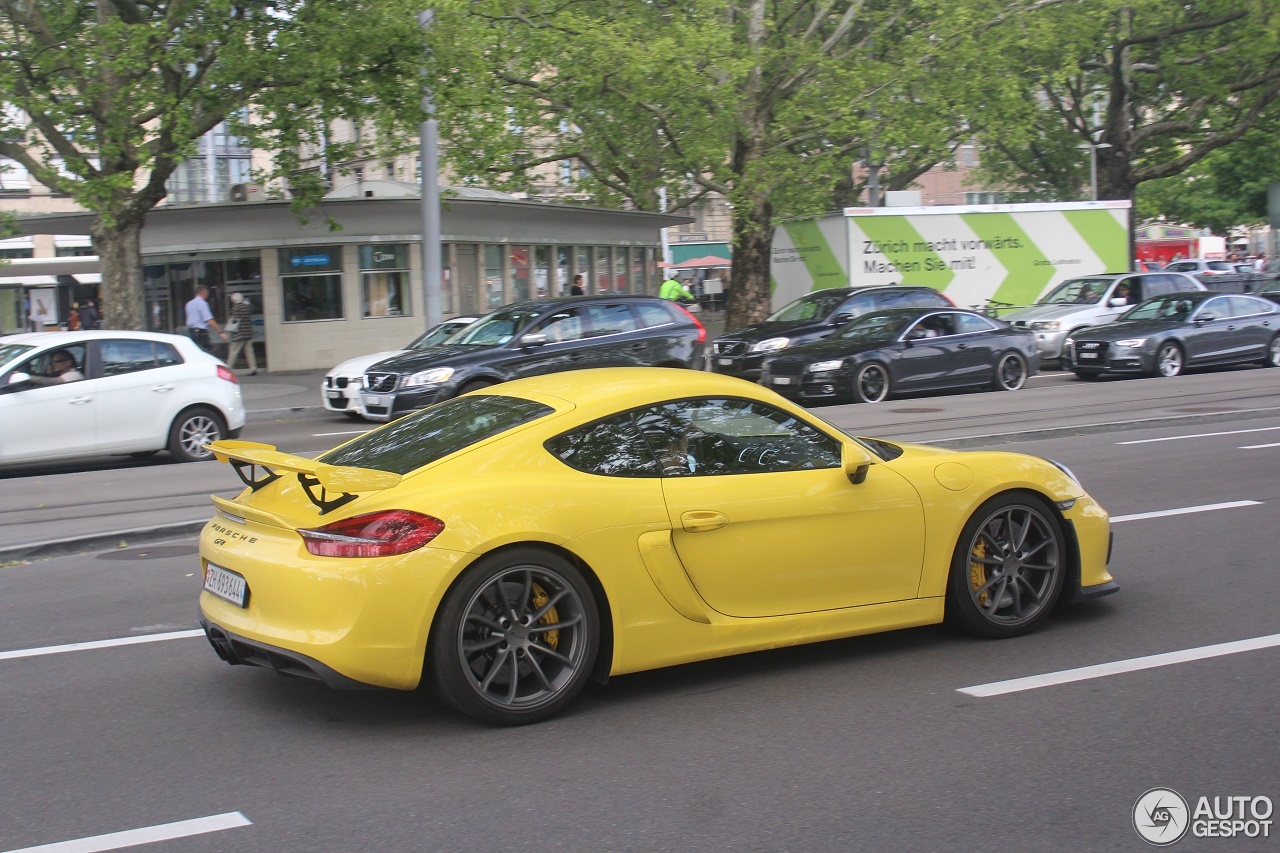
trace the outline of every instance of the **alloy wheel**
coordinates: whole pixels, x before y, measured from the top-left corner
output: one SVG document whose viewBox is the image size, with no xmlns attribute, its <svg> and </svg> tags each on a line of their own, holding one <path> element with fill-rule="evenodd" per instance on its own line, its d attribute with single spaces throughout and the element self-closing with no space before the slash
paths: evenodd
<svg viewBox="0 0 1280 853">
<path fill-rule="evenodd" d="M 221 426 L 211 415 L 197 414 L 186 419 L 179 428 L 178 441 L 185 454 L 194 459 L 208 458 L 212 453 L 205 446 L 221 437 Z"/>
<path fill-rule="evenodd" d="M 854 392 L 857 399 L 863 402 L 881 402 L 888 396 L 890 385 L 889 377 L 885 368 L 877 363 L 872 363 L 863 366 L 857 373 L 854 380 Z"/>
<path fill-rule="evenodd" d="M 1025 384 L 1027 377 L 1027 366 L 1024 360 L 1018 355 L 1014 353 L 1006 353 L 998 363 L 996 373 L 998 389 L 1009 391 L 1018 390 Z"/>
<path fill-rule="evenodd" d="M 1183 355 L 1181 350 L 1177 345 L 1169 343 L 1162 346 L 1157 355 L 1157 373 L 1163 377 L 1173 377 L 1181 374 L 1183 367 Z"/>
<path fill-rule="evenodd" d="M 1016 628 L 1034 620 L 1053 604 L 1063 569 L 1063 549 L 1057 527 L 1038 508 L 1019 503 L 997 509 L 980 524 L 967 545 L 968 590 L 971 602 L 984 620 L 994 626 Z"/>
</svg>

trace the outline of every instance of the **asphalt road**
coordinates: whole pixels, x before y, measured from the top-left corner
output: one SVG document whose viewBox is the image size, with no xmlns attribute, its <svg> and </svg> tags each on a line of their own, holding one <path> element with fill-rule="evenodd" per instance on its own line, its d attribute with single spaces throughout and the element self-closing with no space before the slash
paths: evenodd
<svg viewBox="0 0 1280 853">
<path fill-rule="evenodd" d="M 535 727 L 498 731 L 461 718 L 421 694 L 331 691 L 317 684 L 224 665 L 193 631 L 198 582 L 194 539 L 50 558 L 0 569 L 0 754 L 4 768 L 0 852 L 90 838 L 69 850 L 100 850 L 111 832 L 183 836 L 140 848 L 167 851 L 819 850 L 1147 850 L 1131 824 L 1133 804 L 1147 789 L 1166 785 L 1186 797 L 1265 796 L 1280 801 L 1280 645 L 981 698 L 961 689 L 1228 642 L 1280 636 L 1275 529 L 1280 518 L 1280 372 L 1256 370 L 1084 386 L 1057 377 L 1017 394 L 976 394 L 821 410 L 837 423 L 887 437 L 979 443 L 1048 456 L 1069 465 L 1116 519 L 1112 569 L 1123 591 L 1101 601 L 1062 610 L 1034 636 L 983 642 L 937 627 L 814 645 L 621 677 L 589 690 L 565 715 Z M 14 486 L 95 501 L 105 481 L 143 516 L 149 500 L 218 487 L 226 467 L 209 464 L 14 477 L 1 489 L 7 502 Z M 279 423 L 262 430 L 292 449 L 320 451 L 347 422 L 319 418 Z M 1275 850 L 1278 827 L 1268 839 L 1183 838 L 1178 850 Z M 56 648 L 122 638 L 145 642 L 101 648 Z"/>
</svg>

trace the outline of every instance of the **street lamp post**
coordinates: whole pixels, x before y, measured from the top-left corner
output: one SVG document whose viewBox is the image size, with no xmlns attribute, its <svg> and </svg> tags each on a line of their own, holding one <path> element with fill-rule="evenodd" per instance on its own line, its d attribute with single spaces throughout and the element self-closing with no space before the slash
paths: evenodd
<svg viewBox="0 0 1280 853">
<path fill-rule="evenodd" d="M 1110 148 L 1113 147 L 1111 143 L 1095 143 L 1091 142 L 1075 146 L 1079 149 L 1083 150 L 1087 149 L 1090 154 L 1090 182 L 1091 200 L 1095 201 L 1098 200 L 1097 186 L 1097 157 L 1096 153 L 1098 149 Z"/>
<path fill-rule="evenodd" d="M 426 328 L 430 329 L 442 322 L 442 285 L 438 167 L 437 126 L 433 94 L 426 82 L 427 69 L 424 68 L 422 107 L 426 118 L 420 129 L 420 177 L 423 285 Z M 418 13 L 418 25 L 425 31 L 433 20 L 433 11 L 427 10 Z"/>
</svg>

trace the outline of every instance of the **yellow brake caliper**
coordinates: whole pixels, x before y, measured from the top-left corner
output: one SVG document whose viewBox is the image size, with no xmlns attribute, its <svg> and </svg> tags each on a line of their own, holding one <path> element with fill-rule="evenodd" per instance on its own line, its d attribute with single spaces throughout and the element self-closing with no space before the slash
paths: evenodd
<svg viewBox="0 0 1280 853">
<path fill-rule="evenodd" d="M 543 589 L 536 584 L 532 584 L 533 604 L 534 609 L 540 608 L 548 602 L 549 597 Z M 558 630 L 549 630 L 542 635 L 547 646 L 554 650 L 558 648 Z M 558 614 L 555 607 L 551 607 L 539 621 L 543 624 L 549 625 L 558 622 Z"/>
<path fill-rule="evenodd" d="M 987 581 L 985 567 L 979 560 L 986 556 L 986 547 L 984 542 L 978 541 L 971 552 L 971 558 L 977 558 L 970 561 L 970 581 L 972 590 L 979 590 Z M 980 605 L 987 606 L 989 592 L 982 592 L 978 597 Z"/>
</svg>

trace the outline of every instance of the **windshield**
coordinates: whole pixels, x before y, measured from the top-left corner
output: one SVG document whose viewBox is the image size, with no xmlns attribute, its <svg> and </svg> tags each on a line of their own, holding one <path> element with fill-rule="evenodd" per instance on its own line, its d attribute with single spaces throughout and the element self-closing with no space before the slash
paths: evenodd
<svg viewBox="0 0 1280 853">
<path fill-rule="evenodd" d="M 1175 294 L 1151 299 L 1136 306 L 1119 317 L 1119 321 L 1138 320 L 1186 320 L 1198 304 L 1208 297 L 1180 294 Z"/>
<path fill-rule="evenodd" d="M 519 308 L 501 309 L 479 320 L 450 340 L 451 345 L 481 346 L 496 346 L 504 344 L 529 325 L 542 312 Z"/>
<path fill-rule="evenodd" d="M 909 325 L 920 315 L 916 313 L 888 312 L 879 312 L 866 315 L 841 327 L 835 337 L 860 344 L 884 343 L 896 340 Z"/>
<path fill-rule="evenodd" d="M 409 344 L 408 349 L 424 349 L 440 345 L 469 324 L 448 321 L 433 328 Z"/>
<path fill-rule="evenodd" d="M 1041 300 L 1039 304 L 1096 304 L 1101 300 L 1111 283 L 1110 279 L 1075 279 L 1062 283 Z"/>
<path fill-rule="evenodd" d="M 465 395 L 432 406 L 413 416 L 406 417 L 364 435 L 319 457 L 319 461 L 331 465 L 360 467 L 405 474 L 478 442 L 552 413 L 553 409 L 545 405 L 521 398 L 487 395 Z"/>
<path fill-rule="evenodd" d="M 23 354 L 32 350 L 35 346 L 22 344 L 9 344 L 7 345 L 0 345 L 0 367 L 4 366 L 17 359 Z"/>
<path fill-rule="evenodd" d="M 845 298 L 845 294 L 835 293 L 814 293 L 806 296 L 789 304 L 768 317 L 765 321 L 799 321 L 823 319 L 836 309 Z"/>
</svg>

